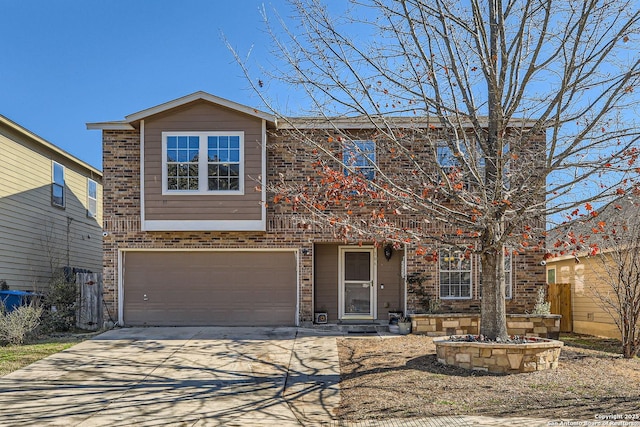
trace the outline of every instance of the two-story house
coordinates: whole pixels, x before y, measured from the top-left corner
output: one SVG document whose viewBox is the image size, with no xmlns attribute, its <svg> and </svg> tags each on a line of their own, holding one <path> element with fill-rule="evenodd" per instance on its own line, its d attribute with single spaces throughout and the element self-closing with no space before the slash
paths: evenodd
<svg viewBox="0 0 640 427">
<path fill-rule="evenodd" d="M 63 270 L 70 279 L 74 270 L 102 272 L 102 173 L 94 167 L 82 161 L 7 118 L 0 115 L 0 174 L 2 181 L 0 188 L 0 278 L 11 290 L 43 291 L 47 287 L 53 275 Z"/>
<path fill-rule="evenodd" d="M 449 257 L 435 262 L 411 250 L 377 246 L 370 242 L 346 242 L 322 226 L 301 227 L 292 215 L 269 202 L 265 183 L 284 175 L 303 178 L 308 166 L 294 159 L 280 143 L 287 124 L 264 112 L 202 92 L 195 93 L 127 116 L 122 120 L 87 124 L 87 128 L 102 130 L 104 159 L 104 297 L 122 325 L 297 325 L 314 321 L 314 312 L 327 311 L 329 322 L 354 320 L 385 322 L 390 311 L 415 311 L 422 297 L 407 283 L 412 274 L 420 272 L 422 290 L 443 301 L 445 309 L 461 311 L 479 310 L 478 260 Z M 508 311 L 521 313 L 534 307 L 536 286 L 545 284 L 544 269 L 539 266 L 540 253 L 510 261 Z M 347 122 L 351 131 L 366 130 L 367 122 Z"/>
</svg>

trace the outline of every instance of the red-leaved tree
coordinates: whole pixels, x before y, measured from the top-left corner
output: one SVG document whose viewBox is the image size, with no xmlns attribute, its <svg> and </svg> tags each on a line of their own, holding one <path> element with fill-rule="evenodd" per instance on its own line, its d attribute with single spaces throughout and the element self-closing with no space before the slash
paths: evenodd
<svg viewBox="0 0 640 427">
<path fill-rule="evenodd" d="M 635 0 L 510 0 L 354 0 L 343 10 L 332 11 L 320 0 L 294 0 L 276 24 L 265 12 L 265 21 L 274 47 L 273 60 L 254 76 L 251 63 L 235 55 L 265 105 L 279 117 L 280 131 L 288 134 L 277 142 L 287 146 L 296 159 L 306 159 L 307 176 L 284 175 L 267 184 L 276 204 L 298 212 L 302 221 L 319 222 L 335 229 L 341 238 L 353 241 L 394 242 L 430 258 L 442 244 L 480 255 L 483 291 L 481 333 L 490 338 L 506 339 L 504 252 L 544 248 L 545 220 L 564 213 L 571 219 L 581 214 L 590 215 L 596 202 L 636 185 L 638 145 L 639 13 Z M 308 110 L 291 113 L 279 107 L 282 93 L 307 101 Z M 589 244 L 583 236 L 564 236 L 555 250 L 572 251 Z M 291 115 L 315 117 L 291 119 Z M 405 215 L 412 221 L 396 220 Z"/>
</svg>

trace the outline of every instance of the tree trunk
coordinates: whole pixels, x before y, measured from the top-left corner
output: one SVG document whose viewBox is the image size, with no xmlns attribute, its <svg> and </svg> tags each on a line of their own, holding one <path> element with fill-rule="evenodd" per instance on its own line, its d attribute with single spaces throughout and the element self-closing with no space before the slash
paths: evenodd
<svg viewBox="0 0 640 427">
<path fill-rule="evenodd" d="M 491 340 L 495 340 L 499 339 L 504 341 L 508 339 L 506 320 L 505 287 L 504 254 L 503 250 L 488 250 L 481 253 L 482 273 L 482 292 L 481 315 L 481 323 L 480 334 Z"/>
<path fill-rule="evenodd" d="M 504 225 L 502 213 L 494 211 L 492 216 L 494 223 L 488 226 L 482 238 L 481 258 L 482 274 L 481 334 L 492 340 L 504 340 L 508 338 L 506 326 L 504 255 L 502 246 L 497 245 L 498 238 L 504 231 Z M 490 0 L 489 5 L 489 43 L 491 64 L 487 69 L 488 111 L 487 144 L 490 153 L 496 153 L 485 166 L 485 184 L 490 190 L 493 200 L 502 201 L 502 172 L 499 164 L 503 151 L 503 145 L 501 140 L 503 127 L 503 115 L 501 102 L 502 90 L 502 82 L 498 57 L 501 52 L 499 48 L 501 30 L 499 18 L 502 9 L 500 0 Z"/>
</svg>

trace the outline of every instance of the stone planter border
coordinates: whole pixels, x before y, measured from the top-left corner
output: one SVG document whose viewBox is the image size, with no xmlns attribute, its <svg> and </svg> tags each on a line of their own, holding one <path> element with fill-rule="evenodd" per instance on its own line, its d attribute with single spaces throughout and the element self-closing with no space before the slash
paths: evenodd
<svg viewBox="0 0 640 427">
<path fill-rule="evenodd" d="M 476 313 L 440 313 L 436 314 L 411 314 L 413 333 L 426 335 L 434 337 L 456 335 L 478 335 L 480 328 L 480 315 Z M 557 339 L 559 336 L 561 315 L 507 314 L 507 331 L 509 335 Z"/>
<path fill-rule="evenodd" d="M 533 338 L 534 342 L 519 344 L 493 343 L 450 341 L 446 338 L 434 340 L 438 362 L 471 370 L 502 374 L 523 373 L 557 368 L 561 347 L 565 344 L 559 341 L 541 338 Z"/>
</svg>

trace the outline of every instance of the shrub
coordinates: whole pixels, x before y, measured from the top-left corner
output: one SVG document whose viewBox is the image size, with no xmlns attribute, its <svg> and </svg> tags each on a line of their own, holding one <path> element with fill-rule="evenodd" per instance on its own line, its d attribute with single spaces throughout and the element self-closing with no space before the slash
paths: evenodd
<svg viewBox="0 0 640 427">
<path fill-rule="evenodd" d="M 67 282 L 63 274 L 59 274 L 52 278 L 50 285 L 43 298 L 43 302 L 46 308 L 43 318 L 43 329 L 48 332 L 61 331 L 67 331 L 73 328 L 76 322 L 77 294 L 77 288 L 75 283 L 71 282 Z"/>
<path fill-rule="evenodd" d="M 43 310 L 40 306 L 33 305 L 19 306 L 9 313 L 5 313 L 3 309 L 0 315 L 0 342 L 4 344 L 18 345 L 23 343 L 34 336 L 40 324 Z"/>
<path fill-rule="evenodd" d="M 551 302 L 546 301 L 544 288 L 539 288 L 536 301 L 532 314 L 542 315 L 546 315 L 550 314 L 550 310 Z"/>
</svg>

